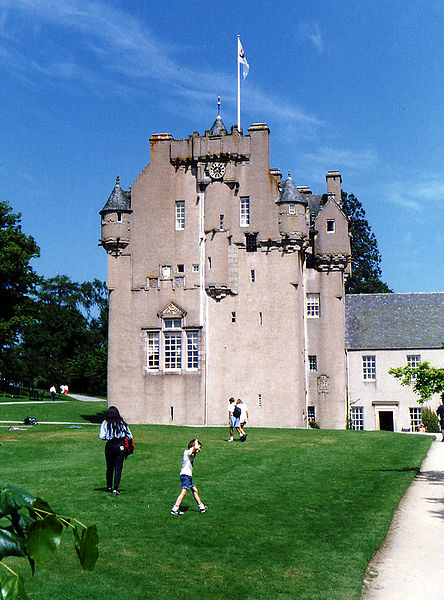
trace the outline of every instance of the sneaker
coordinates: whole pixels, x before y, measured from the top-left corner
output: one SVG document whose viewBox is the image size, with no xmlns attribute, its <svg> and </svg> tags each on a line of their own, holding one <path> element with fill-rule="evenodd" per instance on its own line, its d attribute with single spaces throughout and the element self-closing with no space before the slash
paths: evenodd
<svg viewBox="0 0 444 600">
<path fill-rule="evenodd" d="M 247 437 L 247 434 L 244 434 L 244 435 L 240 437 L 240 441 L 243 442 L 245 442 Z"/>
<path fill-rule="evenodd" d="M 231 438 L 227 440 L 227 442 L 231 442 L 235 441 Z"/>
<path fill-rule="evenodd" d="M 109 487 L 105 490 L 110 493 L 112 492 L 112 489 L 113 488 Z"/>
<path fill-rule="evenodd" d="M 174 509 L 174 506 L 172 510 L 171 509 L 171 514 L 176 515 L 183 515 L 184 513 L 185 512 L 178 510 L 180 509 Z"/>
<path fill-rule="evenodd" d="M 208 507 L 206 506 L 201 507 L 203 508 L 199 508 L 200 513 L 205 513 L 208 509 Z"/>
<path fill-rule="evenodd" d="M 112 495 L 120 495 L 120 492 L 118 490 L 114 489 L 113 491 L 112 489 Z"/>
</svg>

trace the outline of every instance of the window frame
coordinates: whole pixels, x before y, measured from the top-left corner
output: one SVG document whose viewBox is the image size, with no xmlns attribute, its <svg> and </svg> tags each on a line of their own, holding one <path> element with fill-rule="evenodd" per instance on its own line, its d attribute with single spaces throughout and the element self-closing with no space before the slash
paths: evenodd
<svg viewBox="0 0 444 600">
<path fill-rule="evenodd" d="M 364 430 L 364 407 L 359 407 L 351 406 L 349 415 L 350 421 L 350 428 L 356 431 L 360 430 Z"/>
<path fill-rule="evenodd" d="M 239 205 L 240 209 L 240 227 L 249 227 L 250 225 L 251 208 L 250 201 L 250 196 L 244 196 L 240 197 L 240 201 Z"/>
<path fill-rule="evenodd" d="M 421 363 L 421 355 L 419 354 L 409 354 L 407 355 L 406 356 L 406 362 L 407 366 L 413 368 L 417 368 Z"/>
<path fill-rule="evenodd" d="M 419 431 L 419 427 L 422 423 L 422 407 L 409 407 L 410 429 L 410 431 Z"/>
<path fill-rule="evenodd" d="M 149 371 L 156 371 L 160 370 L 160 330 L 148 330 L 146 333 L 146 341 L 147 355 L 146 366 Z M 154 348 L 158 352 L 150 352 L 150 346 Z M 154 343 L 150 344 L 150 337 L 153 342 Z M 149 360 L 153 357 L 153 360 Z"/>
<path fill-rule="evenodd" d="M 175 202 L 175 231 L 181 231 L 185 230 L 185 226 L 186 222 L 185 217 L 185 201 L 181 200 Z"/>
<path fill-rule="evenodd" d="M 361 363 L 362 367 L 362 380 L 365 382 L 376 381 L 376 355 L 362 355 L 362 359 Z"/>
<path fill-rule="evenodd" d="M 329 233 L 335 233 L 335 219 L 327 219 L 326 224 L 326 232 Z M 328 227 L 330 226 L 331 228 Z"/>
<path fill-rule="evenodd" d="M 317 372 L 318 370 L 317 359 L 317 355 L 308 355 L 308 362 L 309 372 Z"/>
<path fill-rule="evenodd" d="M 312 292 L 306 294 L 306 314 L 307 318 L 320 318 L 321 309 L 320 304 L 320 293 L 310 293 Z"/>
</svg>

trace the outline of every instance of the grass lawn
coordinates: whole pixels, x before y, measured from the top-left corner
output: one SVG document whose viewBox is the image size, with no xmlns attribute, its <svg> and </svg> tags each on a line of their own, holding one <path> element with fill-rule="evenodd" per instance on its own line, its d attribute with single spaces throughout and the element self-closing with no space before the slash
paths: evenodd
<svg viewBox="0 0 444 600">
<path fill-rule="evenodd" d="M 395 507 L 420 466 L 431 442 L 428 436 L 375 432 L 251 429 L 246 443 L 226 444 L 226 429 L 152 426 L 133 426 L 137 452 L 125 462 L 119 498 L 105 493 L 103 444 L 98 438 L 98 428 L 70 429 L 66 426 L 38 426 L 26 431 L 0 430 L 3 486 L 9 483 L 45 498 L 53 507 L 88 524 L 98 524 L 101 556 L 93 573 L 83 573 L 74 558 L 72 537 L 68 531 L 56 556 L 31 576 L 28 565 L 13 557 L 5 561 L 23 575 L 31 600 L 63 599 L 76 600 L 129 597 L 133 600 L 191 598 L 202 600 L 237 599 L 358 600 L 367 563 L 387 532 Z M 195 460 L 194 478 L 203 501 L 210 507 L 207 513 L 200 514 L 190 492 L 184 500 L 185 516 L 170 516 L 170 508 L 180 490 L 178 476 L 183 448 L 196 435 L 203 441 L 203 450 Z M 100 404 L 81 405 L 82 414 L 90 415 L 102 409 Z M 65 420 L 65 405 L 57 405 L 61 419 Z"/>
<path fill-rule="evenodd" d="M 54 421 L 82 423 L 91 422 L 101 423 L 106 406 L 106 401 L 100 402 L 84 402 L 65 398 L 58 399 L 55 403 L 49 401 L 34 403 L 29 403 L 24 400 L 14 401 L 11 405 L 11 400 L 7 400 L 8 404 L 0 401 L 0 421 L 21 421 L 22 423 L 27 416 L 35 417 L 38 422 L 45 421 L 51 422 Z"/>
</svg>

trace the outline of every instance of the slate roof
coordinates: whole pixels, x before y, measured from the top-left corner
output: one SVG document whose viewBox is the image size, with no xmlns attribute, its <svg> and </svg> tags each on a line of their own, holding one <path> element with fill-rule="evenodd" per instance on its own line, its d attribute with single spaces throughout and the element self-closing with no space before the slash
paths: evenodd
<svg viewBox="0 0 444 600">
<path fill-rule="evenodd" d="M 210 136 L 220 136 L 227 133 L 226 127 L 225 126 L 220 115 L 221 114 L 218 114 L 214 122 L 209 131 L 210 131 Z"/>
<path fill-rule="evenodd" d="M 280 194 L 279 198 L 277 202 L 282 203 L 299 203 L 304 205 L 308 205 L 308 201 L 305 195 L 301 194 L 298 190 L 293 180 L 290 175 L 289 175 L 287 180 L 281 184 L 280 189 Z"/>
<path fill-rule="evenodd" d="M 408 349 L 426 349 L 441 348 L 444 341 L 444 292 L 432 293 L 378 294 L 345 295 L 345 345 L 348 350 Z"/>
<path fill-rule="evenodd" d="M 115 186 L 108 199 L 105 205 L 100 212 L 100 214 L 105 212 L 126 211 L 130 211 L 131 207 L 131 196 L 130 192 L 121 189 L 120 184 L 119 177 L 117 177 Z"/>
</svg>

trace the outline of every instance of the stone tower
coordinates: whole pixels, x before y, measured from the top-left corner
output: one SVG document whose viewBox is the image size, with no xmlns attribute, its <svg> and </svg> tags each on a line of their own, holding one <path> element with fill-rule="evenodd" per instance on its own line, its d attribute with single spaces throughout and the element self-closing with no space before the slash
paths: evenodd
<svg viewBox="0 0 444 600">
<path fill-rule="evenodd" d="M 129 191 L 121 190 L 119 180 L 103 210 L 101 243 L 108 252 L 108 285 L 110 292 L 108 398 L 131 423 L 193 424 L 226 424 L 228 397 L 242 398 L 248 404 L 251 425 L 305 427 L 314 419 L 323 427 L 344 428 L 346 416 L 346 382 L 344 336 L 344 281 L 349 270 L 350 250 L 347 220 L 340 207 L 341 175 L 333 170 L 327 174 L 327 194 L 314 195 L 307 187 L 297 187 L 290 176 L 283 182 L 280 172 L 269 168 L 269 130 L 266 124 L 253 124 L 245 135 L 234 127 L 228 132 L 219 114 L 211 128 L 202 135 L 196 132 L 186 139 L 176 140 L 169 134 L 156 134 L 151 137 L 150 160 Z"/>
</svg>

